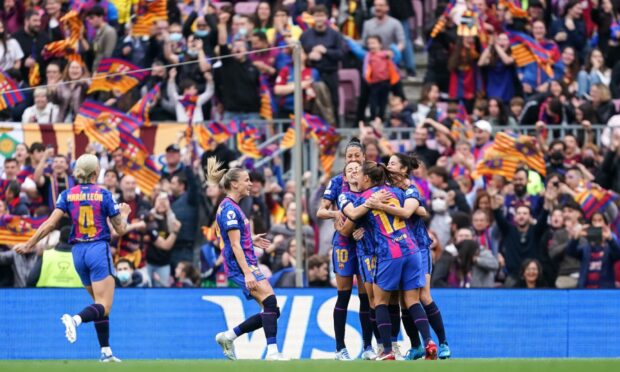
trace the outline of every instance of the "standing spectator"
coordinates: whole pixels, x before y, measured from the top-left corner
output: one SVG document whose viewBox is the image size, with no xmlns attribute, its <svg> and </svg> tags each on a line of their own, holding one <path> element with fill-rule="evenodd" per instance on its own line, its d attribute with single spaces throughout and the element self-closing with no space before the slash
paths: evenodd
<svg viewBox="0 0 620 372">
<path fill-rule="evenodd" d="M 149 221 L 147 225 L 147 232 L 148 240 L 146 250 L 147 269 L 149 280 L 154 287 L 169 287 L 171 270 L 170 262 L 171 258 L 171 251 L 176 241 L 181 225 L 175 216 L 171 209 L 167 193 L 161 193 L 156 197 L 154 206 L 149 215 Z"/>
<path fill-rule="evenodd" d="M 484 120 L 477 120 L 474 125 L 474 136 L 475 142 L 474 147 L 472 150 L 476 161 L 483 159 L 486 151 L 492 144 L 491 138 L 492 132 L 492 126 L 488 121 Z"/>
<path fill-rule="evenodd" d="M 181 151 L 178 145 L 172 144 L 167 146 L 165 156 L 166 164 L 162 167 L 161 174 L 161 178 L 164 179 L 171 180 L 173 176 L 178 175 L 184 173 L 185 168 L 185 164 L 181 160 Z"/>
<path fill-rule="evenodd" d="M 486 119 L 491 123 L 492 127 L 502 126 L 506 127 L 507 126 L 513 128 L 517 127 L 518 124 L 516 119 L 510 115 L 508 109 L 504 103 L 500 98 L 495 97 L 491 97 L 488 101 L 489 116 Z"/>
<path fill-rule="evenodd" d="M 175 269 L 175 276 L 177 279 L 175 283 L 175 287 L 180 288 L 189 288 L 198 287 L 200 284 L 200 273 L 190 262 L 184 261 L 183 262 L 179 262 Z"/>
<path fill-rule="evenodd" d="M 281 117 L 289 118 L 289 115 L 294 113 L 294 92 L 295 86 L 294 81 L 293 64 L 288 64 L 279 71 L 274 88 L 274 93 L 278 98 L 279 113 Z M 306 66 L 307 56 L 302 50 L 301 55 L 302 73 L 301 71 L 302 81 L 302 85 L 303 103 L 304 107 L 311 107 L 317 95 L 314 85 L 320 78 L 317 70 Z"/>
<path fill-rule="evenodd" d="M 590 95 L 593 107 L 596 111 L 598 123 L 605 124 L 609 121 L 610 118 L 616 114 L 615 104 L 613 102 L 611 97 L 611 93 L 609 87 L 601 83 L 597 83 L 591 86 Z"/>
<path fill-rule="evenodd" d="M 413 43 L 413 36 L 410 22 L 414 16 L 414 11 L 412 1 L 389 0 L 389 6 L 390 14 L 400 22 L 402 26 L 404 41 L 404 48 L 402 49 L 404 66 L 405 66 L 408 77 L 416 77 L 415 59 Z M 375 16 L 376 14 L 376 1 L 375 3 Z M 418 15 L 419 18 L 422 15 Z"/>
<path fill-rule="evenodd" d="M 13 34 L 17 32 L 22 27 L 24 23 L 25 14 L 25 8 L 24 1 L 20 0 L 4 0 L 3 2 L 2 9 L 0 9 L 0 19 L 2 24 L 6 25 L 6 34 Z"/>
<path fill-rule="evenodd" d="M 516 74 L 514 66 L 514 59 L 511 55 L 510 42 L 507 34 L 503 33 L 497 36 L 497 38 L 492 37 L 488 46 L 482 53 L 478 62 L 478 66 L 482 67 L 486 67 L 486 92 L 489 97 L 500 97 L 503 103 L 507 103 L 512 99 L 515 94 L 515 84 Z"/>
<path fill-rule="evenodd" d="M 339 83 L 338 70 L 338 66 L 344 55 L 343 46 L 343 41 L 340 33 L 329 27 L 327 23 L 329 15 L 327 8 L 322 5 L 317 5 L 310 10 L 314 20 L 314 26 L 303 33 L 300 39 L 301 45 L 308 56 L 309 62 L 311 67 L 315 68 L 319 71 L 321 80 L 326 84 L 329 89 L 334 113 L 337 118 L 339 103 L 338 87 Z"/>
<path fill-rule="evenodd" d="M 533 289 L 536 288 L 543 288 L 547 287 L 544 279 L 543 270 L 541 263 L 536 259 L 531 258 L 525 260 L 521 266 L 519 283 L 518 281 L 516 287 L 521 288 Z"/>
<path fill-rule="evenodd" d="M 173 175 L 170 182 L 171 200 L 171 208 L 177 218 L 181 223 L 181 229 L 178 234 L 177 239 L 172 249 L 171 260 L 172 267 L 177 267 L 178 262 L 185 261 L 194 262 L 194 243 L 198 227 L 198 209 L 200 193 L 198 182 L 190 165 L 185 164 L 184 168 L 184 172 Z"/>
<path fill-rule="evenodd" d="M 48 102 L 47 89 L 42 87 L 34 89 L 34 105 L 25 110 L 22 116 L 22 124 L 32 123 L 47 124 L 52 124 L 57 122 L 59 111 L 59 107 L 51 102 Z"/>
<path fill-rule="evenodd" d="M 496 273 L 499 268 L 499 260 L 493 255 L 491 251 L 481 246 L 474 240 L 464 240 L 457 244 L 458 258 L 459 268 L 458 272 L 461 288 L 492 288 L 495 284 L 495 277 Z"/>
<path fill-rule="evenodd" d="M 144 266 L 145 260 L 144 248 L 142 245 L 142 236 L 145 230 L 146 225 L 144 220 L 147 215 L 150 208 L 149 202 L 136 192 L 136 179 L 127 173 L 120 181 L 120 189 L 121 193 L 118 202 L 128 204 L 131 208 L 131 212 L 127 218 L 128 224 L 125 235 L 120 238 L 117 246 L 118 250 L 115 256 L 130 260 L 136 269 Z"/>
<path fill-rule="evenodd" d="M 204 75 L 207 83 L 203 92 L 199 94 L 197 84 L 194 80 L 186 79 L 181 82 L 182 95 L 178 95 L 177 86 L 175 82 L 177 74 L 176 68 L 172 68 L 169 75 L 167 90 L 170 100 L 175 104 L 176 118 L 178 122 L 194 124 L 201 124 L 204 120 L 204 116 L 202 107 L 211 99 L 215 90 L 211 73 L 205 71 Z M 204 53 L 201 48 L 200 52 L 204 59 Z"/>
<path fill-rule="evenodd" d="M 438 166 L 433 166 L 428 171 L 428 180 L 433 190 L 433 201 L 435 198 L 435 190 L 444 190 L 447 194 L 446 201 L 451 198 L 453 200 L 454 206 L 457 210 L 468 214 L 471 210 L 463 193 L 460 189 L 458 184 L 451 178 L 449 173 L 445 168 Z M 441 245 L 445 247 L 445 244 Z M 446 204 L 447 206 L 451 205 Z"/>
<path fill-rule="evenodd" d="M 43 197 L 43 204 L 49 207 L 50 211 L 54 209 L 58 197 L 62 191 L 69 189 L 75 185 L 75 180 L 68 174 L 69 168 L 67 158 L 61 154 L 54 155 L 54 148 L 49 148 L 45 151 L 43 159 L 39 163 L 35 170 L 33 178 L 37 185 L 39 194 Z M 51 166 L 52 174 L 44 174 L 47 164 L 48 159 L 53 158 Z"/>
<path fill-rule="evenodd" d="M 519 206 L 524 205 L 528 207 L 531 211 L 533 216 L 537 216 L 544 201 L 542 197 L 538 195 L 533 195 L 529 194 L 527 189 L 528 183 L 528 174 L 527 170 L 523 168 L 518 168 L 514 174 L 512 182 L 512 192 L 506 195 L 504 200 L 505 214 L 506 219 L 511 223 L 516 213 L 516 210 Z"/>
<path fill-rule="evenodd" d="M 24 54 L 18 42 L 14 38 L 10 37 L 4 26 L 4 22 L 0 21 L 0 70 L 5 71 L 12 69 L 19 69 L 21 65 Z"/>
<path fill-rule="evenodd" d="M 98 5 L 94 5 L 87 13 L 87 19 L 89 23 L 96 31 L 95 37 L 92 43 L 91 47 L 94 53 L 94 59 L 92 69 L 92 71 L 96 71 L 102 59 L 111 57 L 116 47 L 118 36 L 116 30 L 106 22 L 104 9 Z"/>
<path fill-rule="evenodd" d="M 24 27 L 12 35 L 17 42 L 23 52 L 23 56 L 21 62 L 20 74 L 22 79 L 27 80 L 29 69 L 33 67 L 38 61 L 40 68 L 44 68 L 44 63 L 42 56 L 42 51 L 45 45 L 50 41 L 45 34 L 41 32 L 41 16 L 38 11 L 31 9 L 26 12 Z"/>
<path fill-rule="evenodd" d="M 427 127 L 418 125 L 415 130 L 414 135 L 415 148 L 414 149 L 415 155 L 422 159 L 427 167 L 431 167 L 435 165 L 440 155 L 438 151 L 433 149 L 428 148 L 427 141 L 429 136 Z"/>
<path fill-rule="evenodd" d="M 273 19 L 273 27 L 266 30 L 266 35 L 270 45 L 275 46 L 279 46 L 288 45 L 292 42 L 299 40 L 303 31 L 299 26 L 293 25 L 290 21 L 290 14 L 287 8 L 283 7 L 279 7 L 275 9 Z"/>
<path fill-rule="evenodd" d="M 450 72 L 450 87 L 449 91 L 450 97 L 463 100 L 468 110 L 472 108 L 477 94 L 483 91 L 482 81 L 478 65 L 478 60 L 480 56 L 479 47 L 476 39 L 470 36 L 459 36 L 456 44 L 452 52 L 448 61 L 448 69 Z"/>
<path fill-rule="evenodd" d="M 259 89 L 259 72 L 247 55 L 247 42 L 243 39 L 234 39 L 232 50 L 228 46 L 228 35 L 227 24 L 221 14 L 218 25 L 218 42 L 220 49 L 220 55 L 226 55 L 233 54 L 233 58 L 226 58 L 221 60 L 222 64 L 220 68 L 216 69 L 216 77 L 222 82 L 219 86 L 218 97 L 220 97 L 224 107 L 224 120 L 229 121 L 234 119 L 243 121 L 259 119 L 260 100 Z"/>
<path fill-rule="evenodd" d="M 570 0 L 566 5 L 564 9 L 564 13 L 562 17 L 555 20 L 551 26 L 551 35 L 562 51 L 567 46 L 573 47 L 577 53 L 579 60 L 583 63 L 588 45 L 585 25 L 582 18 L 583 14 L 582 2 L 579 0 Z"/>
<path fill-rule="evenodd" d="M 367 44 L 368 52 L 364 59 L 364 65 L 363 78 L 366 84 L 367 84 L 371 116 L 371 120 L 378 118 L 383 121 L 385 118 L 385 110 L 390 91 L 392 85 L 396 84 L 400 79 L 398 70 L 391 60 L 390 56 L 391 52 L 384 50 L 380 37 L 375 35 L 370 35 L 365 39 Z"/>
<path fill-rule="evenodd" d="M 268 29 L 272 28 L 273 24 L 273 19 L 272 15 L 270 2 L 266 1 L 260 1 L 256 8 L 253 21 L 254 23 L 254 31 L 266 32 Z"/>
<path fill-rule="evenodd" d="M 7 206 L 8 212 L 12 215 L 25 216 L 29 216 L 29 210 L 25 202 L 21 200 L 20 196 L 21 188 L 21 184 L 16 180 L 14 180 L 9 182 L 8 186 L 5 192 L 5 199 Z"/>
</svg>

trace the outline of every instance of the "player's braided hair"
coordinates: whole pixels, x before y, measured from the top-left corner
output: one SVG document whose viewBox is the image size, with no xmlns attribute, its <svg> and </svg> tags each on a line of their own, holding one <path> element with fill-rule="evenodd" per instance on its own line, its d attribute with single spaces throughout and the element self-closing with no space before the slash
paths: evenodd
<svg viewBox="0 0 620 372">
<path fill-rule="evenodd" d="M 221 169 L 223 163 L 218 162 L 216 157 L 210 157 L 207 161 L 206 171 L 207 175 L 207 183 L 214 185 L 219 185 L 226 190 L 230 190 L 232 182 L 238 181 L 240 176 L 245 170 L 241 168 Z"/>
</svg>

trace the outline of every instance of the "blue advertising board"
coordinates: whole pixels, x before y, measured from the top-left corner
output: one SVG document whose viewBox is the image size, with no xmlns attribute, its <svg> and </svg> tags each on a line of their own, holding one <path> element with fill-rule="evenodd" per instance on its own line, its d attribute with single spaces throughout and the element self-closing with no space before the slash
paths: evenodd
<svg viewBox="0 0 620 372">
<path fill-rule="evenodd" d="M 508 290 L 471 290 L 434 290 L 433 296 L 442 313 L 449 342 L 455 358 L 615 357 L 620 357 L 620 291 Z M 247 317 L 260 311 L 254 301 L 246 301 L 238 289 L 121 289 L 116 292 L 111 318 L 111 345 L 116 354 L 124 359 L 207 359 L 223 357 L 214 339 L 216 333 L 235 326 Z M 77 313 L 91 301 L 85 290 L 45 289 L 0 289 L 0 359 L 97 359 L 99 350 L 93 324 L 80 326 L 76 344 L 67 344 L 60 318 L 63 313 Z M 332 313 L 336 298 L 335 289 L 276 290 L 282 315 L 279 320 L 278 343 L 284 354 L 292 359 L 333 358 L 335 346 Z M 360 356 L 362 344 L 358 314 L 359 302 L 355 294 L 350 301 L 345 342 L 352 356 Z M 235 340 L 238 358 L 257 359 L 264 356 L 266 349 L 264 333 L 260 330 Z M 408 349 L 409 343 L 404 336 L 401 348 Z"/>
</svg>

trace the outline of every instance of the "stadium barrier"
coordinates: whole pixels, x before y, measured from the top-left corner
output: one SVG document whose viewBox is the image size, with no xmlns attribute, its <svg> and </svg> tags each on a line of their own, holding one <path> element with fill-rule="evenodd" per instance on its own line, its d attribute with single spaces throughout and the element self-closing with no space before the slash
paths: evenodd
<svg viewBox="0 0 620 372">
<path fill-rule="evenodd" d="M 620 357 L 620 291 L 540 290 L 454 290 L 434 290 L 434 299 L 441 309 L 454 358 Z M 221 350 L 213 340 L 217 332 L 235 326 L 246 317 L 259 311 L 255 302 L 245 300 L 238 289 L 119 289 L 116 294 L 111 320 L 111 344 L 117 355 L 124 359 L 202 359 L 223 358 Z M 100 355 L 93 324 L 85 324 L 79 328 L 77 343 L 70 345 L 65 339 L 60 317 L 65 312 L 77 312 L 91 301 L 85 290 L 41 289 L 0 289 L 0 359 L 95 359 Z M 279 321 L 278 342 L 285 355 L 292 358 L 333 358 L 335 345 L 331 314 L 337 297 L 335 289 L 277 289 L 278 301 L 282 314 Z M 262 358 L 267 348 L 264 333 L 260 330 L 250 335 L 244 335 L 235 342 L 238 358 Z M 358 297 L 352 296 L 347 323 L 346 342 L 352 356 L 358 357 L 362 347 L 359 319 L 356 312 L 359 306 Z M 409 346 L 408 342 L 403 342 L 403 349 Z"/>
</svg>

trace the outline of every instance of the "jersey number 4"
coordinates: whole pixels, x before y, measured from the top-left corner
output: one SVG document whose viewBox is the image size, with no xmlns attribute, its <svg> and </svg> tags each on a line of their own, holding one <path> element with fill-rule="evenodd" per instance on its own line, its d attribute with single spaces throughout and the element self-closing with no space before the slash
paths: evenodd
<svg viewBox="0 0 620 372">
<path fill-rule="evenodd" d="M 387 214 L 383 211 L 377 210 L 373 210 L 372 212 L 374 216 L 378 216 L 387 234 L 390 234 L 396 231 L 406 228 L 405 222 L 401 219 L 393 215 L 393 221 L 391 224 Z M 395 206 L 399 206 L 400 202 L 394 198 L 388 199 L 388 204 Z"/>
<path fill-rule="evenodd" d="M 84 206 L 80 206 L 79 210 L 78 227 L 78 232 L 83 235 L 90 237 L 94 237 L 97 233 L 94 221 L 94 215 L 92 206 L 88 205 Z"/>
</svg>

